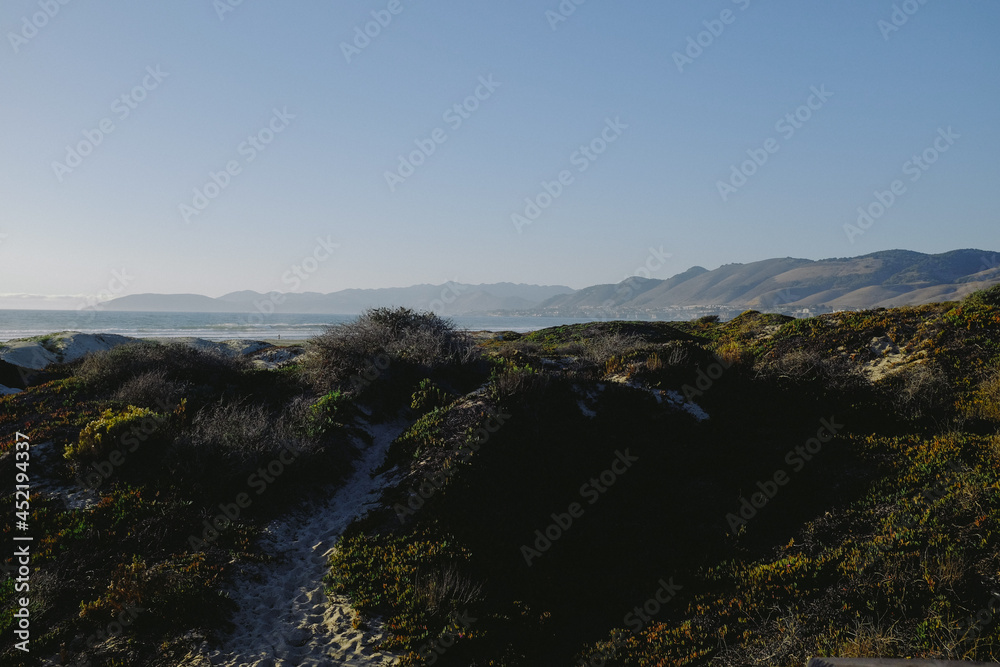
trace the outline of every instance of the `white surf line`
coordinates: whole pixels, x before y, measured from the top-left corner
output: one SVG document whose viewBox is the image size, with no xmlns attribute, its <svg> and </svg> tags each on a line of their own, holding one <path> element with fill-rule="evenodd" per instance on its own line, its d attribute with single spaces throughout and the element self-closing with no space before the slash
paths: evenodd
<svg viewBox="0 0 1000 667">
<path fill-rule="evenodd" d="M 396 664 L 396 656 L 380 653 L 374 647 L 382 640 L 382 633 L 357 630 L 352 627 L 353 612 L 345 598 L 328 599 L 323 579 L 328 572 L 328 561 L 336 541 L 353 519 L 368 509 L 378 500 L 389 475 L 372 476 L 372 472 L 383 462 L 391 442 L 410 425 L 401 421 L 367 427 L 374 440 L 355 463 L 354 474 L 330 498 L 314 503 L 286 518 L 272 522 L 266 529 L 260 544 L 262 550 L 276 558 L 274 562 L 252 567 L 238 577 L 229 594 L 239 607 L 233 618 L 236 628 L 218 649 L 202 652 L 212 665 L 227 667 L 273 667 L 347 665 L 357 667 L 372 667 Z"/>
</svg>

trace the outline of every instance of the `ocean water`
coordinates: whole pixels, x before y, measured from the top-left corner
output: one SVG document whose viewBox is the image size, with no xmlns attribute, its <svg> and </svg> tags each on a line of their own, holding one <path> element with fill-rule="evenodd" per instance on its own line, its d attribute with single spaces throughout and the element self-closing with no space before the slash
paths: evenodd
<svg viewBox="0 0 1000 667">
<path fill-rule="evenodd" d="M 280 339 L 298 340 L 310 338 L 320 333 L 328 326 L 353 320 L 355 315 L 279 314 L 268 315 L 237 313 L 123 312 L 110 312 L 92 309 L 70 311 L 48 310 L 0 310 L 0 342 L 68 330 L 89 333 L 111 333 L 142 338 L 195 337 L 213 340 L 238 339 Z M 497 331 L 504 330 L 526 332 L 558 325 L 596 321 L 584 318 L 535 317 L 451 317 L 457 328 L 478 331 L 486 330 Z"/>
</svg>

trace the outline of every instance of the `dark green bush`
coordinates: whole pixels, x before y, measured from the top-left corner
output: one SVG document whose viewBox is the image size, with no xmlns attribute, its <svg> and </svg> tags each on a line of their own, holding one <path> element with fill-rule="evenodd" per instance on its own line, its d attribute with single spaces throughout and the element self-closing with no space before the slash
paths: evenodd
<svg viewBox="0 0 1000 667">
<path fill-rule="evenodd" d="M 140 373 L 127 380 L 111 395 L 114 400 L 130 405 L 155 409 L 162 409 L 167 405 L 176 404 L 184 394 L 187 388 L 187 383 L 168 379 L 167 369 L 161 368 Z"/>
<path fill-rule="evenodd" d="M 445 391 L 432 382 L 429 378 L 424 378 L 420 383 L 416 392 L 413 393 L 410 407 L 422 413 L 438 408 L 443 407 L 449 403 L 452 397 Z"/>
<path fill-rule="evenodd" d="M 306 432 L 311 437 L 319 437 L 333 430 L 338 425 L 350 419 L 353 414 L 353 404 L 349 396 L 340 390 L 334 390 L 322 396 L 309 407 Z"/>
<path fill-rule="evenodd" d="M 222 488 L 229 483 L 245 484 L 248 476 L 276 459 L 286 448 L 295 457 L 315 452 L 317 448 L 315 444 L 302 438 L 290 410 L 275 412 L 262 405 L 243 401 L 219 401 L 203 408 L 196 413 L 189 428 L 176 440 L 172 448 L 168 467 L 179 477 L 195 484 L 203 482 L 209 474 L 216 489 Z M 300 465 L 297 474 L 306 472 Z"/>
<path fill-rule="evenodd" d="M 428 312 L 419 312 L 406 308 L 376 308 L 367 311 L 351 322 L 333 326 L 309 342 L 310 353 L 306 363 L 306 371 L 316 384 L 325 389 L 347 389 L 359 394 L 376 382 L 405 373 L 404 368 L 432 369 L 443 366 L 466 364 L 474 360 L 478 353 L 473 341 L 464 333 L 456 331 L 450 321 Z"/>
<path fill-rule="evenodd" d="M 250 367 L 245 359 L 197 349 L 182 343 L 162 344 L 144 341 L 116 347 L 110 350 L 93 353 L 87 356 L 76 369 L 75 375 L 88 385 L 99 390 L 127 392 L 132 384 L 132 390 L 144 393 L 160 380 L 190 381 L 207 384 L 234 381 L 240 372 Z M 136 379 L 147 374 L 153 374 L 143 380 Z"/>
<path fill-rule="evenodd" d="M 488 396 L 496 404 L 505 407 L 509 407 L 528 400 L 537 394 L 547 385 L 548 377 L 531 365 L 519 366 L 515 363 L 504 360 L 501 365 L 493 370 L 487 390 Z"/>
</svg>

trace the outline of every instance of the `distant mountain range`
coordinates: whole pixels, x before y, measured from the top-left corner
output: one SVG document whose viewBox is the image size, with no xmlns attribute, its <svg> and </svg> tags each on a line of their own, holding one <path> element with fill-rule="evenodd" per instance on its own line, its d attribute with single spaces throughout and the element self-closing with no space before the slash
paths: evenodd
<svg viewBox="0 0 1000 667">
<path fill-rule="evenodd" d="M 377 306 L 401 306 L 431 310 L 447 315 L 551 315 L 590 317 L 669 318 L 681 315 L 696 316 L 713 312 L 728 315 L 750 309 L 800 314 L 929 303 L 959 299 L 976 290 L 1000 283 L 1000 253 L 968 249 L 932 255 L 903 250 L 882 251 L 858 257 L 819 260 L 776 258 L 745 264 L 728 264 L 711 271 L 698 266 L 665 280 L 635 277 L 615 285 L 598 285 L 576 290 L 563 286 L 543 286 L 505 283 L 474 285 L 456 283 L 381 289 L 352 289 L 326 294 L 236 292 L 215 298 L 191 294 L 170 295 L 142 294 L 118 298 L 103 305 L 106 310 L 127 311 L 252 312 L 273 307 L 275 312 L 318 314 L 353 314 Z"/>
<path fill-rule="evenodd" d="M 290 293 L 242 291 L 230 293 L 217 298 L 193 294 L 137 294 L 118 298 L 103 304 L 102 309 L 111 311 L 182 312 L 219 312 L 228 313 L 271 312 L 311 314 L 356 314 L 373 307 L 388 306 L 403 306 L 421 310 L 431 310 L 448 315 L 530 309 L 556 296 L 573 292 L 572 288 L 564 286 L 544 286 L 504 283 L 477 285 L 447 283 L 442 285 L 419 285 L 401 288 L 365 289 L 349 289 L 326 294 L 316 292 Z"/>
</svg>

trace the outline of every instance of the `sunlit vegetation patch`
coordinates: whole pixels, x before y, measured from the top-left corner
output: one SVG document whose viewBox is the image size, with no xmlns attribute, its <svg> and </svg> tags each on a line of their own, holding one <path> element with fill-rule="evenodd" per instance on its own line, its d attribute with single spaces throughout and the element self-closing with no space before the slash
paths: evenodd
<svg viewBox="0 0 1000 667">
<path fill-rule="evenodd" d="M 114 659 L 153 664 L 149 647 L 199 628 L 206 630 L 224 625 L 231 604 L 220 593 L 220 579 L 233 558 L 246 556 L 256 530 L 252 525 L 239 521 L 205 551 L 191 553 L 186 540 L 203 518 L 191 504 L 147 493 L 140 489 L 116 486 L 88 510 L 65 510 L 52 499 L 33 498 L 32 533 L 37 536 L 32 555 L 31 595 L 32 628 L 38 632 L 32 642 L 32 651 L 42 654 L 64 650 L 75 656 L 82 653 L 105 661 Z M 2 632 L 9 633 L 15 594 L 12 587 L 4 586 L 0 600 L 3 609 Z M 121 629 L 124 622 L 128 628 L 118 643 L 105 644 L 109 626 Z M 5 497 L 0 505 L 3 511 L 12 511 L 12 502 Z"/>
<path fill-rule="evenodd" d="M 362 613 L 383 615 L 390 636 L 385 647 L 415 653 L 421 645 L 445 632 L 450 624 L 481 599 L 481 588 L 464 572 L 471 554 L 449 540 L 425 534 L 414 534 L 405 537 L 353 535 L 342 539 L 332 560 L 329 581 L 330 591 L 335 594 L 346 594 L 356 609 Z M 471 629 L 463 639 L 475 637 L 475 629 Z"/>
</svg>

